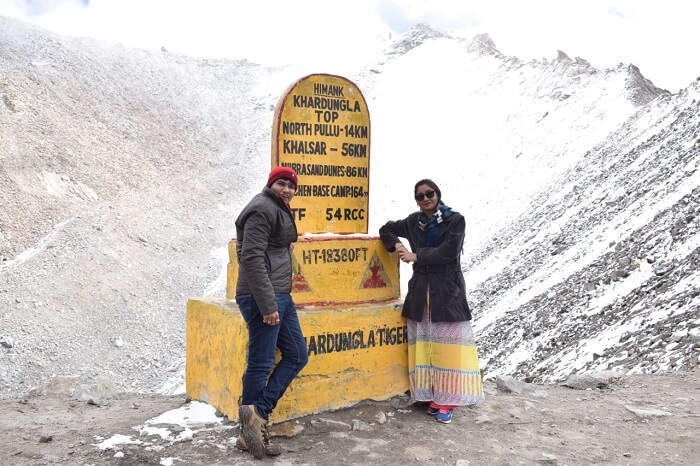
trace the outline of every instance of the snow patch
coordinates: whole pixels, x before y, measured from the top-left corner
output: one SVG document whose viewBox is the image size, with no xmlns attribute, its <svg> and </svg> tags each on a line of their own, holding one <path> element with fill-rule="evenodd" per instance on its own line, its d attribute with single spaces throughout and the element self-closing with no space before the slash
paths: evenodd
<svg viewBox="0 0 700 466">
<path fill-rule="evenodd" d="M 63 229 L 76 218 L 72 217 L 59 223 L 54 226 L 51 232 L 40 239 L 36 246 L 27 249 L 22 252 L 13 259 L 5 262 L 0 267 L 0 271 L 3 271 L 15 266 L 22 264 L 46 249 L 47 247 Z"/>
<path fill-rule="evenodd" d="M 119 445 L 130 445 L 132 444 L 137 445 L 142 444 L 142 442 L 129 436 L 120 434 L 116 434 L 111 437 L 95 445 L 98 449 L 102 450 L 106 450 L 113 449 Z"/>
<path fill-rule="evenodd" d="M 179 408 L 173 409 L 147 421 L 146 424 L 172 424 L 187 427 L 208 424 L 222 424 L 222 418 L 216 416 L 216 409 L 209 404 L 197 401 L 191 401 L 191 402 Z"/>
</svg>

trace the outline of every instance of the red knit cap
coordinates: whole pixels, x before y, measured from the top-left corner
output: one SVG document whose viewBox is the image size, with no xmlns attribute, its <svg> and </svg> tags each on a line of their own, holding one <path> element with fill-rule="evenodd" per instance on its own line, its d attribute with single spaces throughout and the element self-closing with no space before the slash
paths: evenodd
<svg viewBox="0 0 700 466">
<path fill-rule="evenodd" d="M 298 186 L 298 181 L 297 174 L 292 168 L 279 166 L 272 169 L 269 175 L 267 185 L 268 189 L 276 180 L 281 179 L 285 179 L 289 180 L 293 182 L 295 186 Z"/>
</svg>

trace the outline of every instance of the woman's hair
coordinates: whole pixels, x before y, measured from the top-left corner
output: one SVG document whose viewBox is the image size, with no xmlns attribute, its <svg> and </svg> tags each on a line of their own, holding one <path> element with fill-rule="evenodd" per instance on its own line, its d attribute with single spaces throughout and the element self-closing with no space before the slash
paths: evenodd
<svg viewBox="0 0 700 466">
<path fill-rule="evenodd" d="M 438 186 L 430 179 L 423 179 L 418 181 L 415 185 L 414 190 L 414 196 L 417 192 L 417 190 L 419 186 L 423 185 L 427 185 L 436 192 L 439 201 L 441 198 L 441 192 Z"/>
</svg>

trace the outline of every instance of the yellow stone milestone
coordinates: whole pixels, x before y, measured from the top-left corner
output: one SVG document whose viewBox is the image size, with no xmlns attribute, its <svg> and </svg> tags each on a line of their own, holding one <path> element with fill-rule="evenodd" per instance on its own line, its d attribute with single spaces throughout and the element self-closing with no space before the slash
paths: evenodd
<svg viewBox="0 0 700 466">
<path fill-rule="evenodd" d="M 406 325 L 401 310 L 398 254 L 388 253 L 378 238 L 366 235 L 368 222 L 370 125 L 367 105 L 359 89 L 350 81 L 339 76 L 318 74 L 305 77 L 292 84 L 282 96 L 275 111 L 272 133 L 272 167 L 287 166 L 298 172 L 298 190 L 290 205 L 300 236 L 292 251 L 292 293 L 310 360 L 283 395 L 271 416 L 273 422 L 349 406 L 364 399 L 385 399 L 408 390 Z M 231 419 L 237 419 L 248 352 L 248 330 L 234 299 L 238 272 L 236 242 L 229 242 L 229 257 L 226 299 L 192 298 L 187 304 L 186 369 L 186 392 L 190 398 L 208 402 Z"/>
<path fill-rule="evenodd" d="M 298 315 L 309 353 L 309 362 L 287 390 L 272 414 L 271 421 L 277 422 L 306 415 L 349 406 L 363 399 L 385 399 L 408 390 L 407 353 L 407 336 L 405 322 L 401 315 L 399 301 L 393 301 L 385 304 L 299 310 Z M 212 298 L 191 298 L 187 304 L 186 373 L 187 395 L 191 398 L 207 402 L 232 419 L 237 420 L 239 400 L 242 394 L 242 379 L 246 366 L 248 338 L 246 325 L 234 301 Z"/>
<path fill-rule="evenodd" d="M 281 166 L 291 167 L 298 173 L 299 185 L 290 206 L 294 215 L 299 233 L 367 233 L 368 223 L 370 140 L 370 119 L 367 104 L 359 88 L 351 81 L 343 77 L 325 74 L 314 74 L 303 78 L 291 85 L 278 102 L 273 120 L 272 137 L 272 167 Z"/>
</svg>

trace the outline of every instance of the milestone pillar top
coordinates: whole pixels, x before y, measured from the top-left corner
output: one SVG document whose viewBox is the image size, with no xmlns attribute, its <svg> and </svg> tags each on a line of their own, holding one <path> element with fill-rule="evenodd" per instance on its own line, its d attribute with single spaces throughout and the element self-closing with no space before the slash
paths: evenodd
<svg viewBox="0 0 700 466">
<path fill-rule="evenodd" d="M 282 96 L 275 110 L 272 132 L 272 167 L 285 166 L 294 168 L 299 176 L 299 185 L 291 206 L 299 233 L 368 233 L 369 193 L 370 121 L 367 104 L 359 88 L 347 78 L 325 74 L 313 74 L 305 77 L 292 84 Z"/>
</svg>

